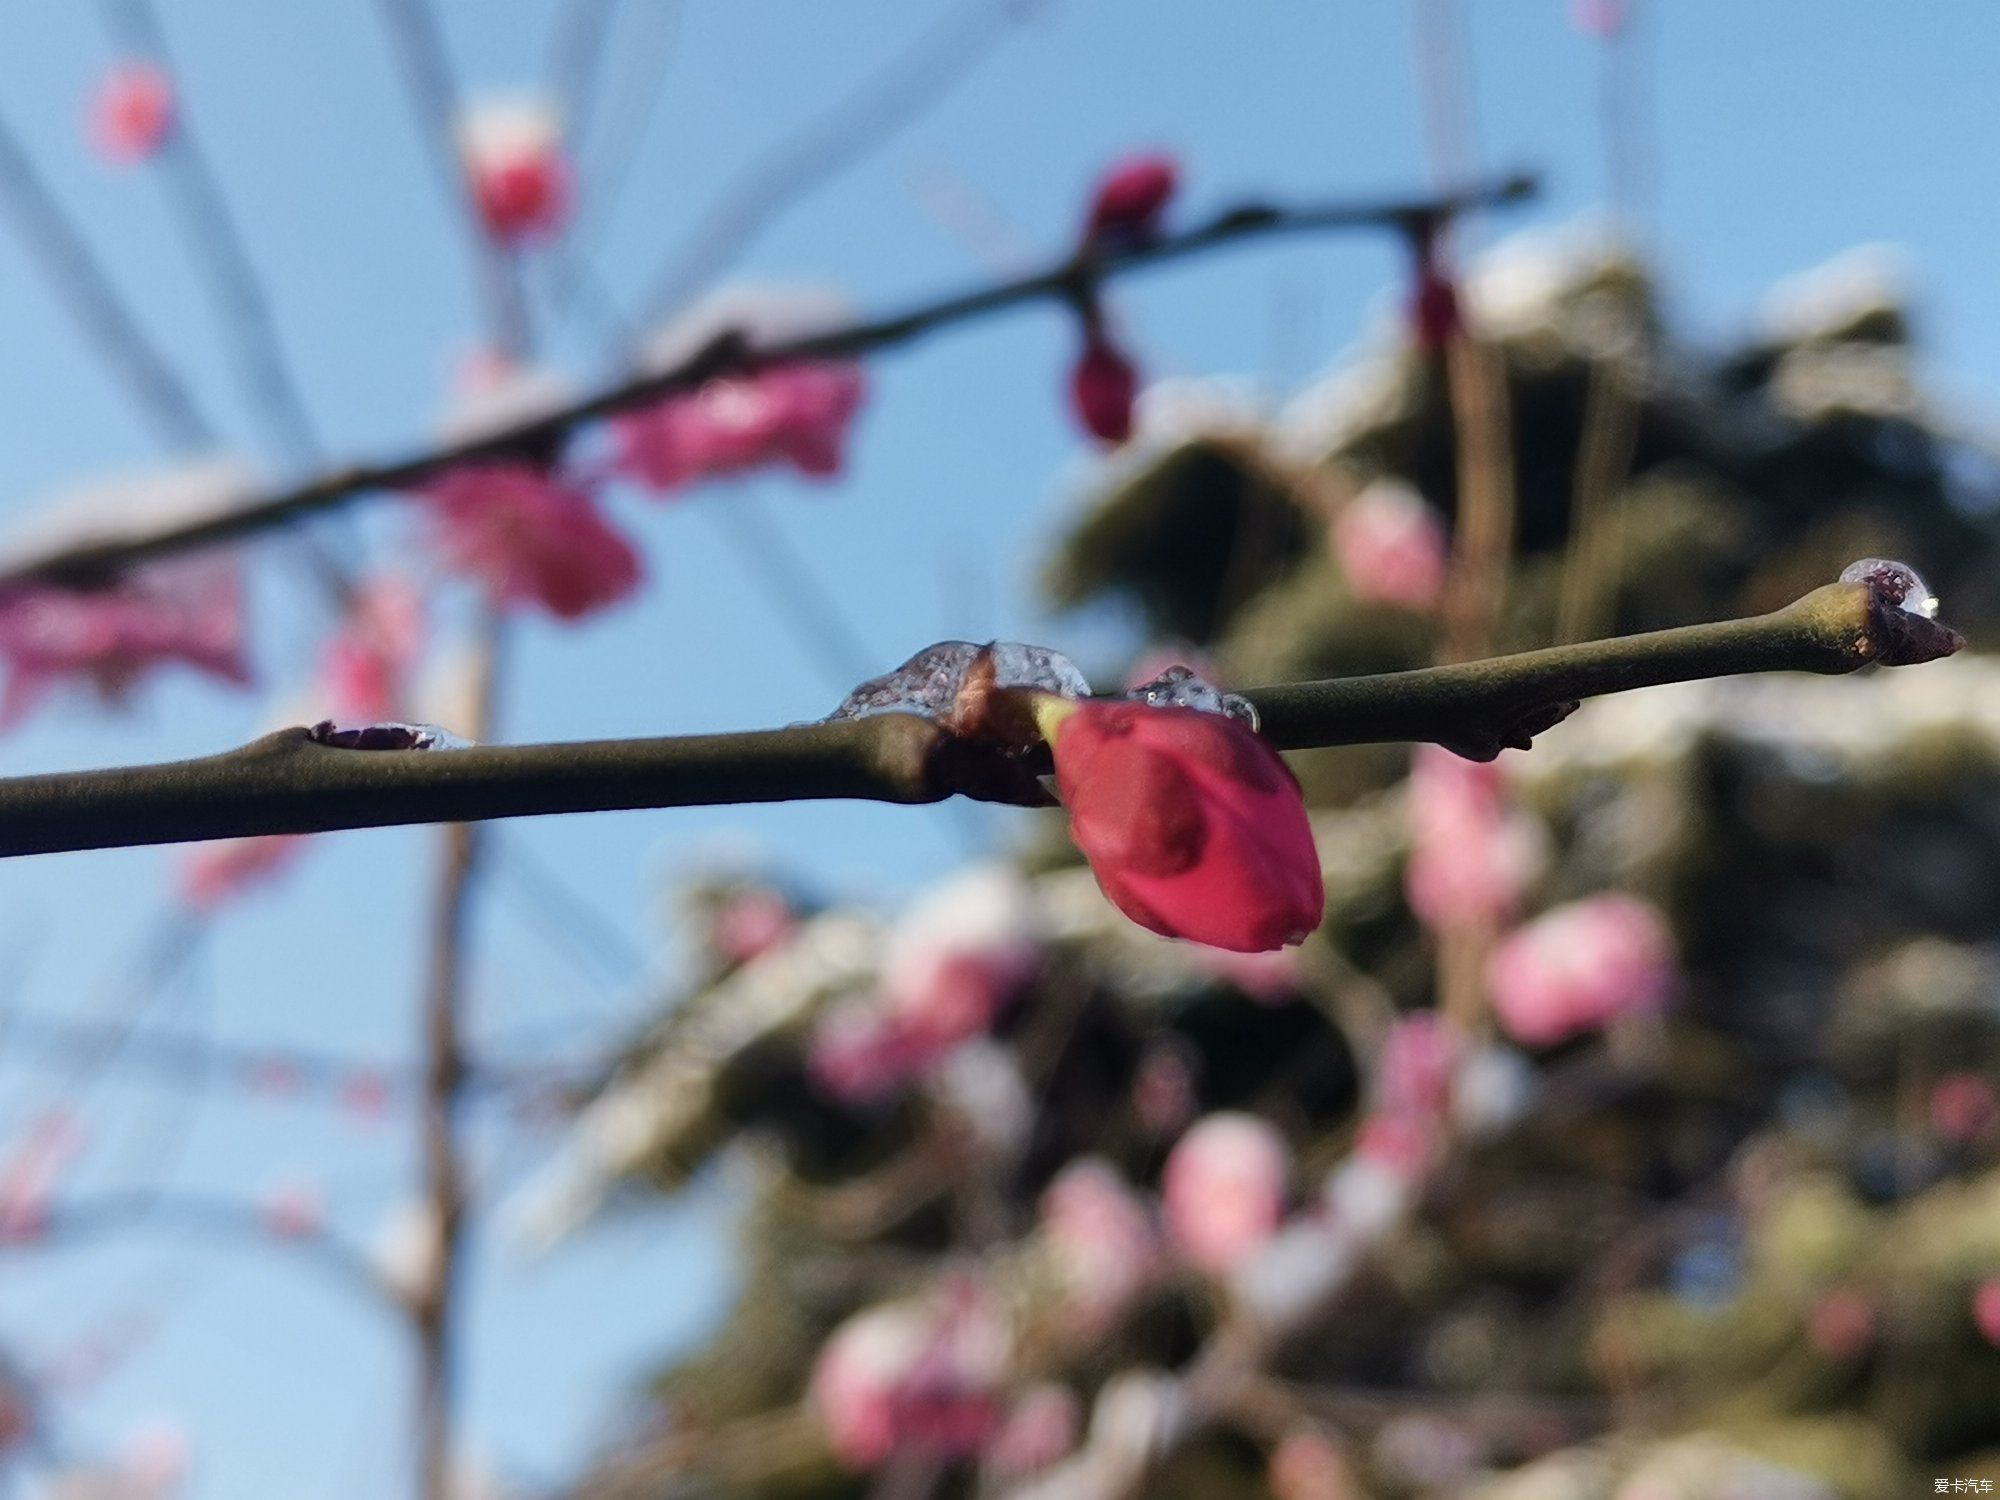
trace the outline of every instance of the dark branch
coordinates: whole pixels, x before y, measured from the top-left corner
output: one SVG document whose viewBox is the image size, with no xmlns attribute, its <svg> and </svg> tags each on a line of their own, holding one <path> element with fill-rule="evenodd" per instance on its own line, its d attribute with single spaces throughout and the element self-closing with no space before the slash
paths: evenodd
<svg viewBox="0 0 2000 1500">
<path fill-rule="evenodd" d="M 943 327 L 1038 301 L 1070 299 L 1089 282 L 1243 242 L 1280 235 L 1375 227 L 1397 229 L 1478 208 L 1522 201 L 1537 190 L 1532 178 L 1519 176 L 1435 198 L 1337 203 L 1290 209 L 1259 204 L 1234 209 L 1195 229 L 1087 260 L 1069 258 L 1027 276 L 919 305 L 901 313 L 760 347 L 726 338 L 672 369 L 640 375 L 498 433 L 385 462 L 336 469 L 288 490 L 209 516 L 147 532 L 82 545 L 16 563 L 0 575 L 0 587 L 31 581 L 89 587 L 136 563 L 185 550 L 241 539 L 335 509 L 366 493 L 407 489 L 462 463 L 530 451 L 551 451 L 581 425 L 696 387 L 718 376 L 791 360 L 856 357 L 906 343 Z M 383 0 L 398 15 L 396 0 Z"/>
<path fill-rule="evenodd" d="M 223 755 L 165 765 L 0 779 L 0 856 L 280 833 L 620 809 L 819 799 L 924 803 L 958 793 L 1025 802 L 1035 786 L 1018 760 L 1004 761 L 913 715 L 891 713 L 871 718 L 734 734 L 433 751 L 344 749 L 317 742 L 306 729 L 285 730 Z M 1436 741 L 1476 757 L 1522 743 L 1584 697 L 1669 682 L 1775 670 L 1833 673 L 1926 660 L 1957 648 L 1953 632 L 1888 605 L 1864 583 L 1825 586 L 1781 611 L 1751 619 L 1687 627 L 1424 670 L 1249 690 L 1269 738 L 1282 749 L 1387 741 Z"/>
</svg>

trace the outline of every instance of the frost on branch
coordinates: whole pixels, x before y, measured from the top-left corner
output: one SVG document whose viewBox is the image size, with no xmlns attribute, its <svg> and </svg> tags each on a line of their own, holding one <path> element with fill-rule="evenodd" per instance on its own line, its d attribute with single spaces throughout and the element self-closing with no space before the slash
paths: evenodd
<svg viewBox="0 0 2000 1500">
<path fill-rule="evenodd" d="M 314 743 L 334 748 L 370 751 L 439 751 L 471 748 L 473 743 L 435 725 L 389 722 L 340 729 L 331 720 L 318 722 L 308 730 L 308 737 Z"/>
<path fill-rule="evenodd" d="M 828 717 L 828 722 L 865 718 L 886 713 L 907 713 L 943 723 L 954 716 L 982 661 L 991 664 L 990 686 L 1041 690 L 1068 698 L 1089 696 L 1089 682 L 1069 658 L 1048 648 L 1009 642 L 994 642 L 983 645 L 962 641 L 944 641 L 925 648 L 893 671 L 860 684 Z"/>
</svg>

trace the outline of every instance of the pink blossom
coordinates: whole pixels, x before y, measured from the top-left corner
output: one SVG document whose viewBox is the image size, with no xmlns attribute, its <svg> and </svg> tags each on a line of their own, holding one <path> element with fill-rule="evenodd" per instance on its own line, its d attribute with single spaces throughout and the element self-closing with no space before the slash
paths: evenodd
<svg viewBox="0 0 2000 1500">
<path fill-rule="evenodd" d="M 350 1120 L 371 1124 L 388 1116 L 393 1099 L 393 1087 L 389 1079 L 379 1072 L 369 1069 L 352 1071 L 341 1083 L 338 1090 L 338 1107 Z"/>
<path fill-rule="evenodd" d="M 1545 839 L 1537 822 L 1508 808 L 1500 762 L 1474 763 L 1434 745 L 1417 748 L 1407 787 L 1411 845 L 1404 886 L 1413 913 L 1433 931 L 1502 924 L 1516 912 L 1545 855 Z"/>
<path fill-rule="evenodd" d="M 842 470 L 848 429 L 865 396 L 865 379 L 859 364 L 845 361 L 797 361 L 712 380 L 694 392 L 679 393 L 615 419 L 620 469 L 663 494 L 700 480 L 735 475 L 772 465 L 787 465 L 814 478 L 831 478 Z"/>
<path fill-rule="evenodd" d="M 182 861 L 179 873 L 179 893 L 184 904 L 197 913 L 212 913 L 239 894 L 266 881 L 293 863 L 306 847 L 307 836 L 271 834 L 213 841 L 195 846 Z"/>
<path fill-rule="evenodd" d="M 877 1105 L 893 1097 L 932 1059 L 921 1056 L 906 1034 L 876 1007 L 865 1003 L 839 1006 L 823 1017 L 815 1027 L 807 1051 L 807 1071 L 814 1084 L 829 1098 L 850 1105 Z"/>
<path fill-rule="evenodd" d="M 469 108 L 459 127 L 460 148 L 475 204 L 486 229 L 497 239 L 514 245 L 558 233 L 570 216 L 573 193 L 572 171 L 563 149 L 560 122 L 554 111 L 533 101 L 487 101 Z"/>
<path fill-rule="evenodd" d="M 1179 1134 L 1193 1117 L 1198 1102 L 1193 1065 L 1182 1045 L 1166 1041 L 1152 1042 L 1140 1058 L 1133 1085 L 1133 1106 L 1142 1126 L 1153 1135 L 1162 1138 Z"/>
<path fill-rule="evenodd" d="M 2000 1347 L 2000 1276 L 1983 1281 L 1975 1290 L 1972 1307 L 1975 1324 L 1982 1336 L 1995 1347 Z"/>
<path fill-rule="evenodd" d="M 247 1084 L 252 1093 L 265 1098 L 289 1098 L 297 1094 L 303 1083 L 302 1071 L 297 1063 L 288 1058 L 273 1056 L 254 1060 L 250 1065 Z"/>
<path fill-rule="evenodd" d="M 1093 1336 L 1112 1325 L 1151 1279 L 1159 1260 L 1159 1240 L 1149 1211 L 1138 1195 L 1109 1164 L 1098 1158 L 1083 1158 L 1066 1165 L 1044 1192 L 1040 1207 L 1042 1232 L 1064 1292 L 1064 1310 L 1084 1336 Z"/>
<path fill-rule="evenodd" d="M 798 920 L 790 902 L 779 892 L 764 886 L 728 894 L 715 914 L 709 938 L 717 954 L 732 964 L 745 963 L 785 943 L 796 929 Z"/>
<path fill-rule="evenodd" d="M 536 465 L 517 461 L 484 461 L 462 464 L 429 483 L 419 494 L 431 512 L 439 548 L 453 569 L 483 582 L 496 603 L 540 605 L 561 619 L 574 620 L 627 597 L 640 582 L 643 567 L 632 545 L 605 519 L 591 495 Z"/>
<path fill-rule="evenodd" d="M 1624 30 L 1630 20 L 1628 0 L 1573 0 L 1570 9 L 1573 24 L 1585 34 L 1603 40 L 1615 38 Z"/>
<path fill-rule="evenodd" d="M 1956 1072 L 1939 1079 L 1931 1091 L 1930 1114 L 1934 1130 L 1943 1139 L 1955 1145 L 1970 1144 L 1989 1132 L 2000 1117 L 2000 1103 L 1993 1086 L 1983 1075 L 1972 1072 Z"/>
<path fill-rule="evenodd" d="M 85 1140 L 83 1128 L 74 1113 L 61 1108 L 49 1110 L 36 1119 L 4 1168 L 0 1168 L 0 1243 L 37 1240 L 45 1230 L 55 1193 L 64 1175 L 82 1153 Z"/>
<path fill-rule="evenodd" d="M 1874 1306 L 1865 1295 L 1849 1287 L 1825 1293 L 1813 1304 L 1808 1321 L 1808 1335 L 1813 1347 L 1827 1359 L 1842 1362 L 1853 1361 L 1866 1352 L 1876 1336 L 1876 1320 Z"/>
<path fill-rule="evenodd" d="M 1001 1478 L 1016 1479 L 1039 1473 L 1063 1459 L 1075 1448 L 1082 1424 L 1081 1402 L 1067 1386 L 1049 1382 L 1031 1387 L 1018 1398 L 984 1454 L 989 1468 Z"/>
<path fill-rule="evenodd" d="M 929 1299 L 878 1306 L 854 1315 L 836 1330 L 818 1355 L 810 1384 L 811 1398 L 824 1423 L 835 1455 L 850 1470 L 871 1470 L 897 1452 L 943 1460 L 974 1455 L 998 1431 L 1002 1415 L 997 1391 L 1005 1372 L 1008 1339 L 1005 1324 L 991 1298 L 977 1283 L 960 1279 Z"/>
<path fill-rule="evenodd" d="M 100 82 L 91 106 L 91 137 L 96 150 L 105 160 L 122 166 L 151 159 L 164 147 L 174 128 L 177 109 L 172 80 L 162 68 L 144 60 L 126 60 L 115 65 Z"/>
<path fill-rule="evenodd" d="M 325 649 L 321 667 L 321 692 L 324 715 L 344 723 L 371 723 L 396 718 L 403 705 L 408 676 L 423 642 L 423 596 L 412 580 L 396 574 L 365 580 L 355 591 L 341 625 Z"/>
<path fill-rule="evenodd" d="M 1508 936 L 1492 954 L 1488 976 L 1497 1018 L 1511 1037 L 1526 1045 L 1547 1045 L 1627 1018 L 1657 1011 L 1667 1000 L 1677 974 L 1672 942 L 1665 920 L 1653 905 L 1634 896 L 1613 893 L 1574 902 L 1552 910 Z"/>
<path fill-rule="evenodd" d="M 1274 1500 L 1355 1500 L 1357 1493 L 1349 1464 L 1339 1443 L 1319 1429 L 1301 1428 L 1286 1435 L 1272 1452 L 1267 1465 L 1267 1482 Z"/>
<path fill-rule="evenodd" d="M 289 1240 L 309 1238 L 319 1233 L 324 1223 L 325 1211 L 324 1196 L 317 1186 L 307 1181 L 280 1184 L 268 1192 L 260 1206 L 260 1213 L 265 1229 L 275 1238 Z"/>
<path fill-rule="evenodd" d="M 1434 1012 L 1420 1012 L 1397 1018 L 1388 1032 L 1377 1060 L 1374 1084 L 1377 1109 L 1387 1116 L 1431 1122 L 1442 1121 L 1450 1107 L 1454 1078 L 1462 1048 L 1458 1034 Z"/>
<path fill-rule="evenodd" d="M 1398 481 L 1384 479 L 1367 486 L 1338 512 L 1330 528 L 1333 548 L 1348 586 L 1358 600 L 1421 612 L 1433 609 L 1444 590 L 1449 564 L 1449 540 L 1441 517 L 1416 491 Z"/>
<path fill-rule="evenodd" d="M 1130 438 L 1134 427 L 1134 409 L 1139 387 L 1139 374 L 1133 361 L 1106 337 L 1100 328 L 1087 329 L 1085 344 L 1071 373 L 1070 390 L 1072 407 L 1084 429 L 1106 446 L 1117 446 Z"/>
<path fill-rule="evenodd" d="M 1284 1213 L 1290 1165 L 1289 1151 L 1279 1133 L 1258 1117 L 1243 1113 L 1225 1112 L 1206 1116 L 1191 1127 L 1169 1154 L 1162 1176 L 1164 1215 L 1169 1237 L 1194 1266 L 1221 1276 L 1244 1262 L 1275 1234 Z"/>
<path fill-rule="evenodd" d="M 1147 241 L 1158 236 L 1162 214 L 1178 188 L 1179 164 L 1175 158 L 1162 152 L 1131 156 L 1115 164 L 1099 181 L 1092 196 L 1084 233 L 1086 245 L 1096 247 Z"/>
<path fill-rule="evenodd" d="M 211 556 L 163 561 L 137 568 L 102 590 L 72 590 L 32 584 L 0 594 L 0 654 L 10 669 L 4 701 L 0 701 L 0 728 L 15 724 L 58 684 L 78 680 L 107 702 L 122 702 L 145 677 L 165 665 L 181 664 L 231 684 L 245 685 L 251 677 L 244 656 L 243 589 L 234 558 Z"/>
</svg>

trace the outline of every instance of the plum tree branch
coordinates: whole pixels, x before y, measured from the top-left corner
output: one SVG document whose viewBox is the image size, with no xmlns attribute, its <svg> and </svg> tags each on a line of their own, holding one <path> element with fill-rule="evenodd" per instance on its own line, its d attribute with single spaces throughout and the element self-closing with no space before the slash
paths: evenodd
<svg viewBox="0 0 2000 1500">
<path fill-rule="evenodd" d="M 0 856 L 282 833 L 624 809 L 823 799 L 927 803 L 958 793 L 1019 802 L 1022 762 L 956 739 L 939 725 L 910 713 L 737 733 L 432 751 L 340 749 L 302 728 L 281 731 L 224 754 L 168 764 L 0 779 Z M 1837 583 L 1773 613 L 1432 668 L 1249 690 L 1268 738 L 1281 749 L 1392 741 L 1438 742 L 1477 758 L 1523 744 L 1585 697 L 1678 681 L 1779 669 L 1837 675 L 1873 663 L 1909 664 L 1948 654 L 1962 643 L 1953 631 L 1897 609 L 1864 583 Z"/>
<path fill-rule="evenodd" d="M 89 588 L 138 563 L 187 550 L 240 540 L 344 506 L 369 493 L 409 489 L 461 463 L 555 449 L 578 427 L 726 375 L 790 360 L 852 358 L 913 341 L 942 328 L 1038 301 L 1073 299 L 1096 281 L 1241 243 L 1282 235 L 1364 228 L 1411 230 L 1472 210 L 1524 201 L 1537 190 L 1533 177 L 1519 175 L 1432 197 L 1339 202 L 1293 207 L 1252 204 L 1230 210 L 1191 230 L 1088 256 L 1071 255 L 1034 273 L 923 303 L 901 312 L 760 346 L 727 335 L 672 368 L 640 373 L 505 429 L 395 459 L 334 468 L 295 486 L 211 514 L 10 561 L 0 569 L 0 588 L 31 582 Z"/>
</svg>

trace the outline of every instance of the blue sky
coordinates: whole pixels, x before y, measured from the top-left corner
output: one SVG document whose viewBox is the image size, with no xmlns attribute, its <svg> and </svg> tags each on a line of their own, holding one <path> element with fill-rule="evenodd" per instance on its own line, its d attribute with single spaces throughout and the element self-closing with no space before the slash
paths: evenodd
<svg viewBox="0 0 2000 1500">
<path fill-rule="evenodd" d="M 937 182 L 984 201 L 1021 244 L 1059 248 L 1099 165 L 1134 146 L 1180 152 L 1191 214 L 1249 195 L 1326 196 L 1418 187 L 1427 177 L 1406 5 L 1049 0 L 965 85 L 895 141 L 799 200 L 744 257 L 745 274 L 828 283 L 870 308 L 981 278 L 993 250 L 938 222 Z M 1948 387 L 1982 408 L 2000 392 L 2000 294 L 1993 271 L 1991 8 L 1974 0 L 1906 7 L 1681 0 L 1646 8 L 1652 237 L 1680 323 L 1709 338 L 1740 328 L 1769 282 L 1865 240 L 1900 244 L 1918 274 L 1920 330 Z M 373 7 L 160 0 L 196 125 L 226 179 L 316 417 L 340 453 L 400 451 L 429 432 L 448 370 L 479 333 L 459 228 L 435 191 Z M 110 1443 L 147 1413 L 169 1413 L 192 1431 L 202 1500 L 402 1492 L 408 1359 L 400 1331 L 302 1264 L 163 1236 L 0 1257 L 0 1329 L 16 1349 L 47 1356 L 143 1307 L 166 1315 L 137 1356 L 59 1411 L 62 1431 L 84 1449 Z M 1031 579 L 1087 468 L 1058 393 L 1074 334 L 1055 309 L 1033 309 L 946 334 L 877 362 L 847 482 L 831 491 L 772 477 L 751 487 L 847 609 L 879 668 L 938 638 L 1009 635 L 1103 656 L 1113 625 L 1038 617 Z M 490 1243 L 477 1256 L 467 1344 L 469 1445 L 503 1472 L 554 1477 L 586 1455 L 636 1375 L 727 1306 L 726 1179 L 685 1205 L 623 1220 L 535 1267 Z M 822 713 L 840 694 L 777 622 L 699 512 L 740 500 L 726 488 L 669 506 L 617 499 L 646 544 L 653 582 L 642 600 L 580 628 L 527 624 L 503 697 L 505 738 L 591 737 L 775 724 Z M 415 1039 L 422 916 L 436 841 L 419 830 L 329 839 L 281 890 L 232 912 L 155 1015 L 240 1041 L 406 1059 Z M 629 296 L 748 161 L 825 109 L 931 20 L 932 3 L 692 0 L 656 116 L 597 265 Z M 0 107 L 212 411 L 254 452 L 254 435 L 155 181 L 97 163 L 80 128 L 83 101 L 109 54 L 91 6 L 38 6 L 18 17 L 0 57 Z M 726 841 L 746 842 L 833 892 L 894 896 L 962 858 L 960 828 L 939 812 L 821 805 L 541 820 L 506 835 L 589 897 L 635 948 L 661 943 L 664 879 Z M 98 1135 L 75 1191 L 146 1181 L 241 1198 L 302 1171 L 328 1182 L 340 1227 L 365 1240 L 406 1192 L 414 1152 L 406 1123 L 365 1130 L 309 1107 L 174 1096 L 109 1077 L 81 1102 Z M 1127 283 L 1119 303 L 1153 368 L 1302 380 L 1360 334 L 1398 279 L 1398 246 L 1367 236 L 1261 247 L 1186 263 Z M 0 521 L 89 474 L 147 465 L 159 455 L 5 232 L 0 236 Z M 1474 235 L 1573 217 L 1604 196 L 1596 48 L 1569 27 L 1563 0 L 1471 0 L 1481 160 L 1545 172 L 1547 197 Z M 120 1003 L 119 970 L 161 920 L 170 854 L 140 849 L 0 864 L 0 952 L 26 963 L 22 1005 L 67 1014 Z M 482 921 L 473 1010 L 481 1034 L 587 1050 L 633 1013 L 632 993 L 579 979 L 496 883 Z M 0 743 L 5 773 L 172 757 L 232 744 L 257 728 L 265 702 L 174 680 L 119 718 L 56 712 Z M 435 0 L 467 89 L 517 87 L 541 75 L 555 6 Z M 268 685 L 279 692 L 309 638 L 287 574 L 266 563 L 257 597 Z M 15 1130 L 50 1094 L 25 1054 L 0 1042 L 0 1129 Z M 589 338 L 556 332 L 554 358 L 579 379 L 603 370 Z M 380 505 L 363 529 L 383 549 L 409 533 Z"/>
</svg>

